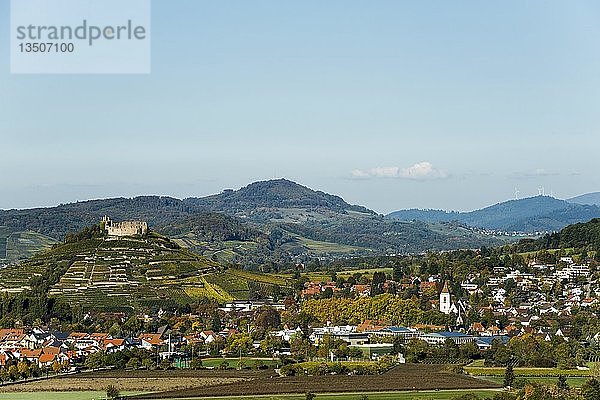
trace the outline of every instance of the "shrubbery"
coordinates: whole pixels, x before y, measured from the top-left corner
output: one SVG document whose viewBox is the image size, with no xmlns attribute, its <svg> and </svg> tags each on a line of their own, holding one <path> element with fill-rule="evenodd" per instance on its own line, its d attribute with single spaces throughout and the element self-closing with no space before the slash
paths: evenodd
<svg viewBox="0 0 600 400">
<path fill-rule="evenodd" d="M 285 376 L 310 375 L 346 374 L 363 375 L 376 375 L 386 371 L 394 364 L 389 360 L 383 360 L 375 363 L 373 362 L 306 362 L 294 364 L 289 364 L 284 366 L 280 369 L 280 373 Z"/>
</svg>

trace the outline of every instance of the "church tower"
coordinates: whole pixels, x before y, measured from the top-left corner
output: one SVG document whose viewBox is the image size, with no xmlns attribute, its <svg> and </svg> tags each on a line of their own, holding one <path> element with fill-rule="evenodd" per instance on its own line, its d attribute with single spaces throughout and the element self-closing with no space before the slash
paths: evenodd
<svg viewBox="0 0 600 400">
<path fill-rule="evenodd" d="M 439 306 L 440 312 L 444 313 L 445 314 L 450 314 L 451 306 L 451 295 L 449 290 L 448 283 L 449 282 L 445 281 L 443 288 L 440 294 L 439 301 Z"/>
</svg>

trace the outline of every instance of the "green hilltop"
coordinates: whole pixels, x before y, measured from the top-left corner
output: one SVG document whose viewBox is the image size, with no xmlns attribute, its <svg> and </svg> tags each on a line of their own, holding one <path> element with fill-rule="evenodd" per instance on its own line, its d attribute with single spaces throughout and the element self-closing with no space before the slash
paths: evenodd
<svg viewBox="0 0 600 400">
<path fill-rule="evenodd" d="M 522 240 L 518 243 L 510 246 L 520 252 L 526 252 L 544 250 L 571 248 L 577 248 L 587 251 L 596 251 L 600 250 L 600 218 L 594 218 L 587 222 L 578 223 L 570 225 L 557 232 L 545 235 L 537 239 L 528 239 Z"/>
<path fill-rule="evenodd" d="M 212 300 L 221 302 L 238 299 L 247 299 L 255 293 L 265 295 L 286 291 L 286 280 L 265 275 L 229 268 L 216 261 L 196 254 L 166 237 L 151 231 L 146 236 L 118 237 L 107 237 L 98 225 L 66 237 L 65 242 L 20 263 L 10 265 L 0 271 L 0 291 L 9 294 L 25 294 L 36 289 L 36 278 L 43 277 L 45 294 L 49 297 L 88 309 L 105 309 L 110 310 L 170 308 L 205 300 Z"/>
</svg>

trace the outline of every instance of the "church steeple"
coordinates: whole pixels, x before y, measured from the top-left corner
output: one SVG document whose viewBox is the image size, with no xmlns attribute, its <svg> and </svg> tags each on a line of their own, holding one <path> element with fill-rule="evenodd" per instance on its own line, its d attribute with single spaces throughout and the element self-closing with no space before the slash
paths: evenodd
<svg viewBox="0 0 600 400">
<path fill-rule="evenodd" d="M 445 281 L 443 288 L 440 294 L 439 301 L 439 306 L 440 312 L 447 314 L 450 314 L 451 306 L 452 306 L 451 301 L 451 295 L 448 284 L 448 281 Z"/>
<path fill-rule="evenodd" d="M 445 281 L 444 284 L 443 288 L 441 292 L 442 293 L 450 293 L 448 286 L 448 281 Z"/>
</svg>

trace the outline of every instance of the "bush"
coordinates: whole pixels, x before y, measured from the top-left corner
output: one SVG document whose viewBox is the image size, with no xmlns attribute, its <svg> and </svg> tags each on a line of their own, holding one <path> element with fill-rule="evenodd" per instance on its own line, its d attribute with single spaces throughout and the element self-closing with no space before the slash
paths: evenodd
<svg viewBox="0 0 600 400">
<path fill-rule="evenodd" d="M 159 366 L 161 369 L 166 370 L 173 369 L 173 365 L 170 359 L 164 358 L 166 359 L 161 360 Z"/>
<path fill-rule="evenodd" d="M 517 389 L 521 389 L 527 385 L 531 383 L 531 381 L 526 378 L 522 377 L 518 377 L 517 379 L 516 377 L 513 383 L 513 387 Z"/>
<path fill-rule="evenodd" d="M 128 369 L 132 369 L 134 370 L 139 368 L 140 364 L 140 362 L 138 358 L 134 357 L 130 359 L 129 360 L 126 364 L 126 368 Z"/>
<path fill-rule="evenodd" d="M 36 377 L 36 378 L 41 376 L 42 372 L 38 365 L 39 364 L 33 363 L 30 368 L 30 370 L 31 376 Z"/>
<path fill-rule="evenodd" d="M 387 365 L 381 365 L 380 363 L 366 362 L 303 362 L 300 363 L 284 365 L 280 370 L 280 374 L 284 376 L 311 375 L 343 374 L 366 375 L 376 375 L 387 371 L 388 367 Z"/>
<path fill-rule="evenodd" d="M 120 392 L 117 387 L 113 385 L 109 385 L 106 390 L 106 392 L 107 398 L 112 399 L 118 399 L 120 395 Z"/>
<path fill-rule="evenodd" d="M 463 365 L 457 364 L 452 364 L 454 365 L 449 365 L 445 368 L 448 372 L 456 374 L 464 374 L 464 369 Z"/>
<path fill-rule="evenodd" d="M 202 359 L 198 358 L 196 358 L 192 360 L 190 364 L 190 369 L 197 370 L 203 369 L 203 366 Z"/>
<path fill-rule="evenodd" d="M 226 361 L 224 361 L 220 363 L 218 367 L 219 370 L 227 370 L 229 367 L 229 363 Z"/>
</svg>

